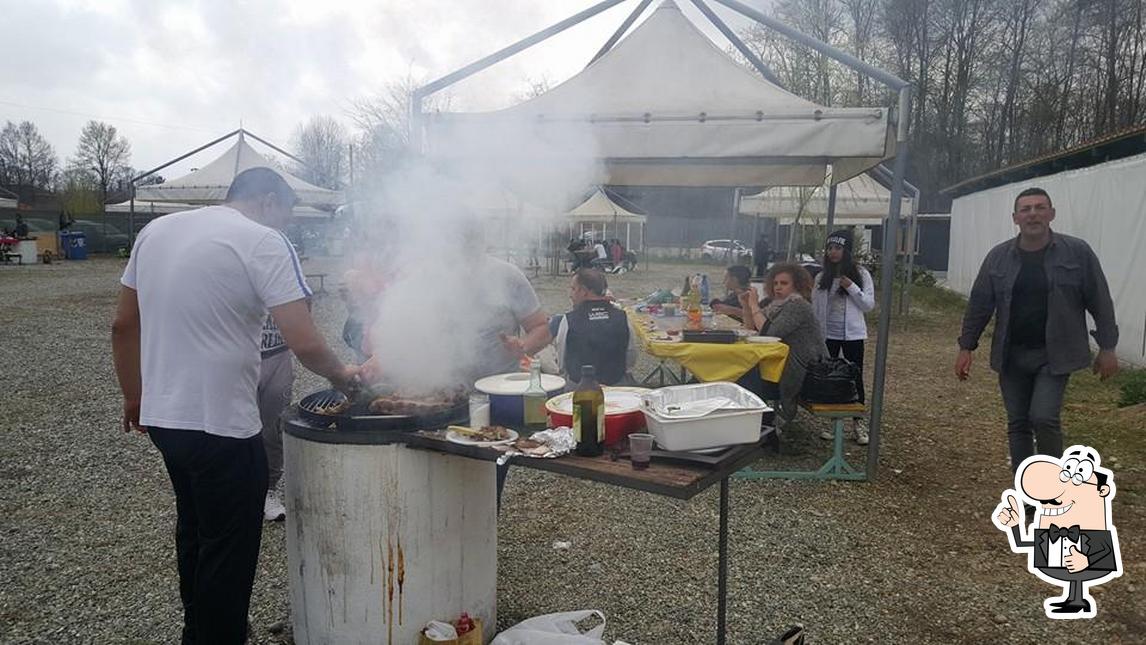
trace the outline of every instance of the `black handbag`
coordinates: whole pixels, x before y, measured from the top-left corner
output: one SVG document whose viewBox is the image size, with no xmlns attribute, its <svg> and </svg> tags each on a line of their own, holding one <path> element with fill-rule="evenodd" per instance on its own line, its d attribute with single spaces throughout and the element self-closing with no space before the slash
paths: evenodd
<svg viewBox="0 0 1146 645">
<path fill-rule="evenodd" d="M 833 358 L 821 357 L 809 363 L 806 367 L 806 374 L 801 391 L 801 399 L 811 403 L 834 404 L 854 403 L 860 400 L 856 385 L 859 375 L 859 369 L 857 365 L 843 358 Z"/>
</svg>

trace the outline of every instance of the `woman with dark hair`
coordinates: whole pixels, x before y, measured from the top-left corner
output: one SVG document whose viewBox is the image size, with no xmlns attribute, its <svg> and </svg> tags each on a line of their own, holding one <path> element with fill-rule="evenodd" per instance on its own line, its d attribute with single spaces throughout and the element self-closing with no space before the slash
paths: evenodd
<svg viewBox="0 0 1146 645">
<path fill-rule="evenodd" d="M 789 348 L 789 355 L 779 384 L 780 406 L 777 416 L 777 426 L 790 421 L 797 413 L 797 401 L 809 363 L 828 354 L 809 299 L 813 281 L 807 270 L 797 264 L 781 263 L 771 266 L 765 282 L 768 298 L 762 304 L 757 302 L 754 290 L 750 289 L 740 295 L 744 326 L 761 334 L 779 337 Z"/>
<path fill-rule="evenodd" d="M 742 309 L 740 301 L 740 295 L 753 290 L 750 283 L 751 273 L 748 267 L 741 265 L 733 265 L 726 269 L 723 284 L 727 292 L 724 298 L 710 300 L 710 305 L 714 312 L 727 315 L 741 322 Z"/>
<path fill-rule="evenodd" d="M 864 357 L 864 342 L 868 336 L 864 314 L 872 310 L 875 304 L 874 283 L 869 271 L 854 262 L 852 254 L 853 244 L 851 231 L 842 230 L 833 233 L 826 239 L 823 265 L 812 300 L 815 313 L 829 353 L 833 357 L 842 356 L 859 367 L 856 385 L 860 403 L 865 402 L 862 376 Z M 861 446 L 869 442 L 867 422 L 861 416 L 853 420 L 855 440 Z M 831 440 L 835 437 L 831 429 L 825 429 L 820 438 Z"/>
</svg>

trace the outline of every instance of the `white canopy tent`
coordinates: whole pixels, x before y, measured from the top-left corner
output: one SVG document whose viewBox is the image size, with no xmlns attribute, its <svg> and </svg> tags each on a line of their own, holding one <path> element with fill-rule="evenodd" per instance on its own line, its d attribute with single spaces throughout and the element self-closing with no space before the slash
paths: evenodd
<svg viewBox="0 0 1146 645">
<path fill-rule="evenodd" d="M 5 208 L 16 209 L 18 205 L 18 200 L 16 195 L 4 189 L 0 188 L 0 208 Z"/>
<path fill-rule="evenodd" d="M 135 195 L 137 202 L 173 202 L 185 204 L 214 204 L 222 202 L 235 176 L 242 171 L 254 167 L 276 167 L 269 159 L 252 148 L 245 138 L 246 132 L 239 129 L 236 142 L 217 159 L 187 175 L 164 183 L 137 187 Z M 332 208 L 344 202 L 342 192 L 315 186 L 284 171 L 278 170 L 299 197 L 301 205 L 322 208 Z"/>
<path fill-rule="evenodd" d="M 635 213 L 618 204 L 599 186 L 585 201 L 565 215 L 570 237 L 583 236 L 588 223 L 590 231 L 597 231 L 599 226 L 603 237 L 610 226 L 613 230 L 613 237 L 621 238 L 620 226 L 624 224 L 624 246 L 631 249 L 632 225 L 636 224 L 640 227 L 642 244 L 644 239 L 643 228 L 647 221 L 647 215 Z"/>
<path fill-rule="evenodd" d="M 741 197 L 740 214 L 748 216 L 776 218 L 780 225 L 793 224 L 798 214 L 802 223 L 826 220 L 829 203 L 828 189 L 822 186 L 813 188 L 801 187 L 777 187 L 768 189 L 756 195 Z M 835 221 L 837 225 L 852 226 L 873 226 L 882 225 L 890 209 L 891 191 L 867 174 L 861 174 L 838 185 L 835 209 Z M 914 213 L 916 200 L 904 196 L 901 201 L 901 212 Z"/>
<path fill-rule="evenodd" d="M 133 212 L 138 215 L 161 215 L 196 209 L 203 207 L 204 203 L 192 203 L 145 201 L 136 200 L 134 204 L 129 200 L 120 203 L 108 204 L 105 208 L 106 213 L 129 213 Z M 296 206 L 293 210 L 294 217 L 311 218 L 329 218 L 333 213 L 306 206 Z"/>
<path fill-rule="evenodd" d="M 764 77 L 758 77 L 721 50 L 683 15 L 673 0 L 664 0 L 647 20 L 622 39 L 651 1 L 642 0 L 584 71 L 533 100 L 498 111 L 479 113 L 423 113 L 425 98 L 624 1 L 603 0 L 592 7 L 415 90 L 411 99 L 414 144 L 429 157 L 458 167 L 505 173 L 512 183 L 529 185 L 531 174 L 545 179 L 584 175 L 585 184 L 655 186 L 817 186 L 828 181 L 838 184 L 895 157 L 888 227 L 884 227 L 886 248 L 893 246 L 892 232 L 898 229 L 904 182 L 911 88 L 908 82 L 797 31 L 738 0 L 711 0 L 878 81 L 898 95 L 898 110 L 887 107 L 825 108 L 781 89 L 765 65 L 708 6 L 709 0 L 690 0 Z M 871 434 L 865 476 L 874 476 L 878 461 L 891 307 L 882 307 L 872 395 Z M 882 275 L 894 275 L 896 254 L 883 254 Z M 892 280 L 881 284 L 883 302 L 892 301 Z M 725 642 L 720 618 L 716 642 Z"/>
<path fill-rule="evenodd" d="M 645 22 L 582 72 L 540 96 L 500 111 L 473 113 L 436 113 L 423 115 L 424 151 L 441 160 L 529 155 L 535 163 L 574 164 L 600 160 L 590 179 L 599 184 L 695 186 L 776 186 L 824 184 L 830 162 L 837 182 L 850 178 L 894 155 L 895 141 L 888 108 L 827 108 L 785 91 L 733 60 L 686 18 L 673 0 L 665 0 Z M 509 146 L 505 141 L 528 142 Z"/>
<path fill-rule="evenodd" d="M 1122 360 L 1138 366 L 1146 366 L 1146 292 L 1138 280 L 1146 271 L 1146 197 L 1146 153 L 1088 167 L 1003 185 L 958 197 L 952 202 L 948 285 L 962 294 L 969 294 L 984 257 L 993 246 L 1017 234 L 1011 215 L 1015 198 L 1023 189 L 1038 185 L 1051 195 L 1057 213 L 1052 229 L 1085 239 L 1098 256 L 1110 287 L 1120 333 L 1117 355 Z"/>
</svg>

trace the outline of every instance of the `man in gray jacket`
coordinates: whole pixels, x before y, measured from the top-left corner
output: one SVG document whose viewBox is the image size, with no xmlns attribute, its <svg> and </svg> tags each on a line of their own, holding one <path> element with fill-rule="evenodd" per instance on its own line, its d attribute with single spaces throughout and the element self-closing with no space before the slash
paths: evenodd
<svg viewBox="0 0 1146 645">
<path fill-rule="evenodd" d="M 1070 374 L 1091 364 L 1086 312 L 1094 319 L 1096 330 L 1091 332 L 1099 348 L 1092 370 L 1104 380 L 1118 372 L 1118 362 L 1114 352 L 1119 337 L 1111 294 L 1097 256 L 1084 240 L 1050 231 L 1055 212 L 1049 195 L 1038 187 L 1023 190 L 1015 200 L 1013 218 L 1020 235 L 995 246 L 987 255 L 972 288 L 963 320 L 955 371 L 960 380 L 968 379 L 973 353 L 989 320 L 996 317 L 989 364 L 999 375 L 1000 388 L 1008 419 L 1008 434 L 1012 471 L 1035 452 L 1036 439 L 1038 454 L 1061 455 L 1063 449 L 1060 416 L 1064 393 Z"/>
</svg>

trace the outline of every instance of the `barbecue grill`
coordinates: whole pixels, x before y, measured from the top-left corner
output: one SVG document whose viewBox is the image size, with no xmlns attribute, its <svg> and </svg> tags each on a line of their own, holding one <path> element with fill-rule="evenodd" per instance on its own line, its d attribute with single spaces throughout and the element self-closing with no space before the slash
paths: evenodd
<svg viewBox="0 0 1146 645">
<path fill-rule="evenodd" d="M 305 396 L 297 405 L 299 418 L 310 426 L 346 432 L 373 431 L 410 432 L 420 430 L 441 428 L 448 425 L 468 422 L 468 401 L 463 398 L 459 402 L 423 415 L 376 414 L 369 411 L 369 399 L 356 399 L 347 403 L 347 396 L 338 390 L 328 389 Z"/>
</svg>

